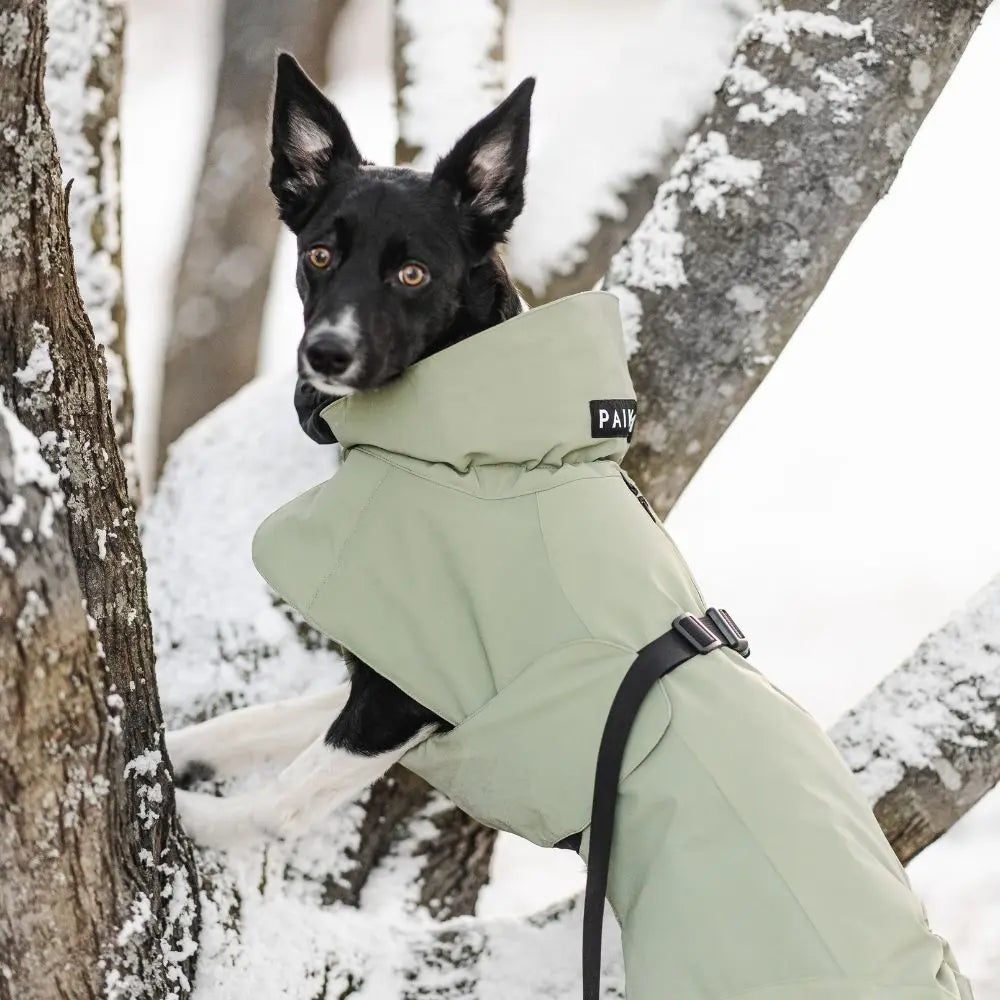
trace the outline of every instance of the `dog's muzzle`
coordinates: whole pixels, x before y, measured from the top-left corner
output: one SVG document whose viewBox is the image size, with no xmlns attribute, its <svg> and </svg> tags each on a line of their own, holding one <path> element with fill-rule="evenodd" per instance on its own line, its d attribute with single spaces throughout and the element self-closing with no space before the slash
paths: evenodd
<svg viewBox="0 0 1000 1000">
<path fill-rule="evenodd" d="M 304 360 L 316 375 L 325 378 L 337 378 L 345 373 L 355 360 L 355 346 L 337 333 L 324 331 L 307 338 L 303 353 Z"/>
</svg>

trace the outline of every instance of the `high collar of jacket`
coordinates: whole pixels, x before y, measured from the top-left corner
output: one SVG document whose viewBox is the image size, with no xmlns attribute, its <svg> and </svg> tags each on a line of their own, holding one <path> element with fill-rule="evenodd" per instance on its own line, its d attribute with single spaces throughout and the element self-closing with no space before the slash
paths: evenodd
<svg viewBox="0 0 1000 1000">
<path fill-rule="evenodd" d="M 627 368 L 617 297 L 607 292 L 584 292 L 532 309 L 416 363 L 385 387 L 335 400 L 321 414 L 345 450 L 362 444 L 431 463 L 444 463 L 464 472 L 474 465 L 509 463 L 530 467 L 623 458 L 628 443 L 624 437 L 592 437 L 591 401 L 634 400 L 634 391 Z"/>
</svg>

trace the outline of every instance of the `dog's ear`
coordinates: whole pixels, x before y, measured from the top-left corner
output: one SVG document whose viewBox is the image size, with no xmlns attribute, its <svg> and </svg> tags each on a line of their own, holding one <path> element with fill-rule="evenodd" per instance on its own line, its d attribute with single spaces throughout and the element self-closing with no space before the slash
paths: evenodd
<svg viewBox="0 0 1000 1000">
<path fill-rule="evenodd" d="M 279 216 L 294 232 L 326 183 L 339 170 L 353 171 L 361 164 L 362 159 L 343 118 L 290 54 L 282 53 L 278 56 L 272 119 L 272 162 L 270 186 L 278 204 Z"/>
<path fill-rule="evenodd" d="M 524 198 L 523 187 L 526 170 L 530 119 L 530 104 L 535 83 L 534 78 L 527 78 L 496 108 L 472 127 L 438 163 L 433 174 L 433 179 L 447 184 L 455 191 L 460 204 L 468 215 L 477 250 L 484 254 L 504 238 L 523 207 Z"/>
</svg>

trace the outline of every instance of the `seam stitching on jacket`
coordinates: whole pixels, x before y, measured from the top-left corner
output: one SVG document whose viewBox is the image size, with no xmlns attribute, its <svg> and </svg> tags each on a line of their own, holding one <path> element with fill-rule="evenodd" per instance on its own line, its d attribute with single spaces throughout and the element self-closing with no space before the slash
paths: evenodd
<svg viewBox="0 0 1000 1000">
<path fill-rule="evenodd" d="M 553 578 L 564 600 L 589 638 L 595 639 L 593 632 L 580 614 L 577 608 L 566 592 L 561 576 L 555 566 L 550 547 L 545 532 L 538 493 L 534 495 L 537 522 L 540 538 L 550 573 Z"/>
<path fill-rule="evenodd" d="M 370 506 L 389 474 L 389 469 L 385 468 L 361 509 L 350 532 L 344 539 L 338 551 L 332 567 L 319 583 L 303 612 L 306 615 L 310 614 L 320 592 L 339 569 L 343 561 L 344 554 L 361 525 Z"/>
<path fill-rule="evenodd" d="M 747 833 L 795 902 L 813 930 L 818 940 L 844 979 L 852 978 L 834 953 L 827 940 L 816 925 L 811 914 L 778 867 L 771 855 L 748 824 L 741 813 L 720 786 L 714 774 L 678 728 L 674 727 L 675 738 L 679 739 L 699 765 L 726 804 L 734 817 Z M 820 976 L 811 978 L 819 979 L 826 978 Z"/>
<path fill-rule="evenodd" d="M 630 655 L 636 657 L 637 651 L 627 646 L 623 646 L 603 639 L 590 637 L 578 639 L 556 644 L 533 658 L 518 675 L 460 722 L 455 724 L 453 729 L 447 732 L 435 734 L 432 739 L 444 739 L 474 719 L 488 708 L 493 700 L 498 697 L 541 660 L 564 650 L 581 645 L 599 644 Z"/>
</svg>

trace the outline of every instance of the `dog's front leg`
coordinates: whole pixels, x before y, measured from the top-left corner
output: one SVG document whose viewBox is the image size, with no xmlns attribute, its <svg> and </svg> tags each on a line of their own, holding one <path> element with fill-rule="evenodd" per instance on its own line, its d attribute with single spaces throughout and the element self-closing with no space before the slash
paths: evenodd
<svg viewBox="0 0 1000 1000">
<path fill-rule="evenodd" d="M 325 735 L 318 738 L 274 779 L 258 790 L 229 797 L 222 797 L 180 790 L 176 791 L 178 811 L 185 829 L 196 842 L 207 847 L 227 848 L 268 838 L 293 836 L 306 831 L 338 805 L 354 799 L 362 790 L 374 782 L 412 747 L 430 735 L 434 728 L 429 726 L 395 749 L 370 756 L 329 745 Z"/>
<path fill-rule="evenodd" d="M 448 724 L 349 653 L 347 657 L 352 676 L 347 698 L 325 734 L 317 738 L 274 779 L 253 792 L 223 798 L 178 790 L 177 807 L 186 831 L 200 844 L 223 848 L 269 836 L 288 836 L 301 833 L 339 804 L 352 800 L 414 746 Z"/>
<path fill-rule="evenodd" d="M 332 719 L 337 717 L 348 701 L 350 686 L 349 681 L 328 692 L 234 710 L 206 721 L 166 733 L 166 744 L 177 780 L 181 785 L 192 778 L 235 777 L 269 763 L 288 764 L 318 736 L 326 731 Z"/>
</svg>

